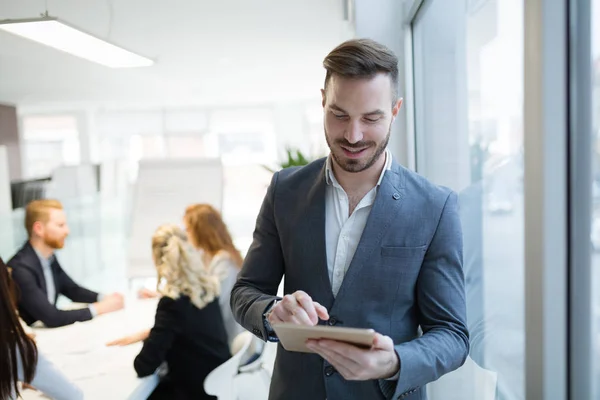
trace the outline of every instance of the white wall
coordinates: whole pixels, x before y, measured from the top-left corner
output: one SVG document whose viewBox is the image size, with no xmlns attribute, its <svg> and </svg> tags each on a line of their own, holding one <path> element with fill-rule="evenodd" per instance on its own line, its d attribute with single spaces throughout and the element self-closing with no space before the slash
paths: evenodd
<svg viewBox="0 0 600 400">
<path fill-rule="evenodd" d="M 392 134 L 390 139 L 389 148 L 399 163 L 405 165 L 409 165 L 410 142 L 407 133 L 407 112 L 406 101 L 411 101 L 411 96 L 407 96 L 405 84 L 406 71 L 404 54 L 405 28 L 403 21 L 403 0 L 355 0 L 355 36 L 373 39 L 387 46 L 395 53 L 399 60 L 399 93 L 405 100 L 405 104 L 402 108 L 392 128 Z"/>
</svg>

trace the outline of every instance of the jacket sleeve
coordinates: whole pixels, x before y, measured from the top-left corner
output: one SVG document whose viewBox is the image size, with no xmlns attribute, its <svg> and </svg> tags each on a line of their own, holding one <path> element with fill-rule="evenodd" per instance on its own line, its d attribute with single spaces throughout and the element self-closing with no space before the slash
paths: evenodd
<svg viewBox="0 0 600 400">
<path fill-rule="evenodd" d="M 252 332 L 258 337 L 266 341 L 270 336 L 264 324 L 263 315 L 266 309 L 275 301 L 278 288 L 284 273 L 284 260 L 274 214 L 276 186 L 279 173 L 275 173 L 268 189 L 256 222 L 252 243 L 245 258 L 243 266 L 236 283 L 231 292 L 231 307 L 235 318 L 244 328 Z"/>
<path fill-rule="evenodd" d="M 27 268 L 16 265 L 11 265 L 12 271 L 12 278 L 17 285 L 19 292 L 19 298 L 18 302 L 19 308 L 23 309 L 33 318 L 42 322 L 48 327 L 58 327 L 68 325 L 77 322 L 86 321 L 92 319 L 92 314 L 88 308 L 73 310 L 60 310 L 48 301 L 46 293 L 36 283 L 35 276 Z"/>
<path fill-rule="evenodd" d="M 134 361 L 134 367 L 139 377 L 144 377 L 153 374 L 156 370 L 166 359 L 167 354 L 181 328 L 181 319 L 176 301 L 168 297 L 162 297 L 158 304 L 155 319 L 155 323 L 143 345 L 142 349 Z"/>
<path fill-rule="evenodd" d="M 70 277 L 57 262 L 55 266 L 56 275 L 55 279 L 60 283 L 61 293 L 74 302 L 83 303 L 93 303 L 98 301 L 98 293 L 87 289 L 80 286 L 70 278 Z"/>
<path fill-rule="evenodd" d="M 452 191 L 447 198 L 436 230 L 425 256 L 418 278 L 416 292 L 419 322 L 423 332 L 422 337 L 394 346 L 400 361 L 400 371 L 398 381 L 380 380 L 379 384 L 386 398 L 397 398 L 414 391 L 463 365 L 469 352 L 469 336 L 466 321 L 465 285 L 462 264 L 462 232 L 458 210 L 457 195 Z"/>
</svg>

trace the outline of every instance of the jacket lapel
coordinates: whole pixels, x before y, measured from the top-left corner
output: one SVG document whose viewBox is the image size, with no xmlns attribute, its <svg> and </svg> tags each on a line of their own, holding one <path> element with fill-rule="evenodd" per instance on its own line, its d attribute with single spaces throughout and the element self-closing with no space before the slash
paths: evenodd
<svg viewBox="0 0 600 400">
<path fill-rule="evenodd" d="M 329 308 L 334 299 L 328 273 L 326 247 L 325 228 L 326 219 L 325 214 L 325 205 L 326 185 L 325 176 L 325 163 L 317 178 L 307 194 L 305 204 L 307 204 L 304 215 L 308 217 L 302 222 L 299 231 L 300 235 L 305 241 L 303 248 L 307 253 L 308 266 L 316 269 L 315 274 L 319 287 L 319 293 L 325 297 L 317 300 L 322 303 L 325 307 Z"/>
<path fill-rule="evenodd" d="M 380 248 L 382 239 L 388 230 L 393 221 L 397 218 L 404 200 L 405 195 L 404 184 L 404 176 L 401 167 L 393 161 L 392 169 L 386 172 L 377 192 L 377 195 L 353 258 L 343 280 L 341 287 L 336 298 L 336 302 L 341 301 L 348 291 L 354 281 L 362 272 L 365 267 L 371 267 L 368 263 L 374 250 Z"/>
<path fill-rule="evenodd" d="M 47 287 L 46 282 L 40 260 L 37 254 L 29 242 L 25 243 L 25 252 L 29 260 L 29 264 L 36 274 L 39 281 L 43 290 L 47 295 Z"/>
</svg>

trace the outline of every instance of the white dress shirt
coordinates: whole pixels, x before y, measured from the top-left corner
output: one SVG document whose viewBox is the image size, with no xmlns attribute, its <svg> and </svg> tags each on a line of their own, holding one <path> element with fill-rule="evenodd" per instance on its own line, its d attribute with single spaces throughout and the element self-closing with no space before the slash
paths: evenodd
<svg viewBox="0 0 600 400">
<path fill-rule="evenodd" d="M 327 184 L 326 193 L 326 242 L 327 266 L 333 293 L 336 297 L 358 245 L 377 194 L 377 190 L 384 176 L 385 172 L 391 168 L 392 160 L 390 152 L 386 149 L 385 153 L 386 161 L 376 186 L 369 191 L 360 201 L 350 216 L 349 213 L 349 200 L 347 194 L 335 178 L 332 168 L 332 159 L 330 154 L 326 162 L 326 180 Z"/>
<path fill-rule="evenodd" d="M 50 304 L 55 305 L 56 293 L 55 283 L 53 275 L 51 268 L 51 265 L 54 259 L 54 254 L 47 258 L 41 255 L 38 251 L 34 249 L 39 259 L 42 269 L 46 285 L 47 297 Z"/>
<path fill-rule="evenodd" d="M 352 260 L 365 227 L 377 194 L 377 190 L 386 172 L 391 169 L 392 161 L 391 153 L 386 149 L 385 153 L 386 161 L 376 186 L 369 191 L 360 201 L 350 216 L 349 213 L 349 202 L 347 194 L 335 178 L 331 164 L 331 155 L 327 158 L 326 167 L 326 242 L 327 264 L 333 295 L 336 297 L 342 284 L 343 280 Z M 391 381 L 399 379 L 399 370 L 393 377 L 385 379 Z"/>
</svg>

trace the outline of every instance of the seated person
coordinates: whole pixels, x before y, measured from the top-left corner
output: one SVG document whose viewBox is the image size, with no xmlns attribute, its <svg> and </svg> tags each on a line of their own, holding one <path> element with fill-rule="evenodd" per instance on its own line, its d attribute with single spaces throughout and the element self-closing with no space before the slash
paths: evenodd
<svg viewBox="0 0 600 400">
<path fill-rule="evenodd" d="M 152 253 L 158 276 L 157 292 L 163 296 L 158 303 L 154 326 L 150 331 L 141 351 L 134 361 L 135 370 L 140 377 L 151 375 L 163 362 L 167 362 L 168 372 L 148 399 L 215 399 L 215 397 L 207 395 L 203 387 L 205 377 L 213 370 L 230 358 L 226 332 L 220 310 L 218 298 L 220 287 L 219 278 L 206 269 L 199 254 L 189 243 L 184 232 L 175 225 L 163 225 L 157 229 L 152 240 Z"/>
<path fill-rule="evenodd" d="M 28 204 L 25 211 L 25 225 L 29 239 L 8 263 L 12 270 L 12 277 L 20 292 L 18 307 L 21 318 L 30 326 L 39 320 L 47 327 L 59 327 L 81 321 L 87 321 L 98 315 L 118 310 L 123 308 L 123 296 L 116 293 L 105 296 L 81 287 L 70 278 L 61 267 L 54 253 L 57 249 L 63 248 L 65 240 L 69 233 L 66 217 L 60 201 L 46 200 L 36 200 Z M 91 304 L 86 308 L 75 310 L 59 310 L 55 305 L 60 293 L 75 302 Z"/>
<path fill-rule="evenodd" d="M 203 259 L 209 270 L 213 271 L 221 277 L 221 293 L 219 301 L 223 318 L 228 335 L 230 345 L 238 334 L 246 330 L 235 321 L 230 305 L 230 295 L 242 265 L 243 259 L 239 251 L 234 245 L 233 241 L 228 229 L 219 212 L 209 204 L 194 204 L 186 208 L 184 219 L 184 223 L 190 241 L 203 255 Z"/>
<path fill-rule="evenodd" d="M 6 267 L 0 258 L 0 399 L 16 399 L 20 396 L 18 382 L 22 382 L 31 386 L 51 398 L 58 400 L 76 400 L 83 399 L 83 392 L 72 383 L 51 363 L 37 350 L 34 340 L 26 334 L 20 322 L 16 311 L 15 292 Z"/>
<path fill-rule="evenodd" d="M 236 336 L 245 330 L 234 319 L 230 305 L 230 294 L 243 261 L 241 254 L 235 247 L 227 227 L 218 211 L 208 204 L 196 204 L 188 207 L 185 212 L 184 221 L 190 243 L 201 252 L 204 263 L 210 274 L 220 277 L 221 289 L 219 299 L 219 303 L 230 346 Z M 145 339 L 148 335 L 148 329 L 108 343 L 108 345 L 128 345 Z M 138 292 L 139 298 L 150 298 L 159 295 L 147 289 L 143 289 Z"/>
<path fill-rule="evenodd" d="M 190 243 L 201 252 L 204 263 L 210 274 L 218 276 L 221 284 L 219 303 L 230 347 L 236 336 L 245 330 L 234 319 L 230 305 L 230 294 L 243 261 L 241 254 L 235 247 L 228 229 L 219 212 L 213 207 L 207 204 L 197 204 L 187 207 L 184 217 L 184 222 Z M 149 330 L 144 330 L 109 342 L 107 346 L 125 346 L 148 338 Z M 263 349 L 264 344 L 259 338 L 255 338 L 242 359 L 242 364 L 247 364 L 259 357 Z M 147 289 L 143 289 L 137 294 L 142 298 L 149 298 L 156 295 Z"/>
</svg>

